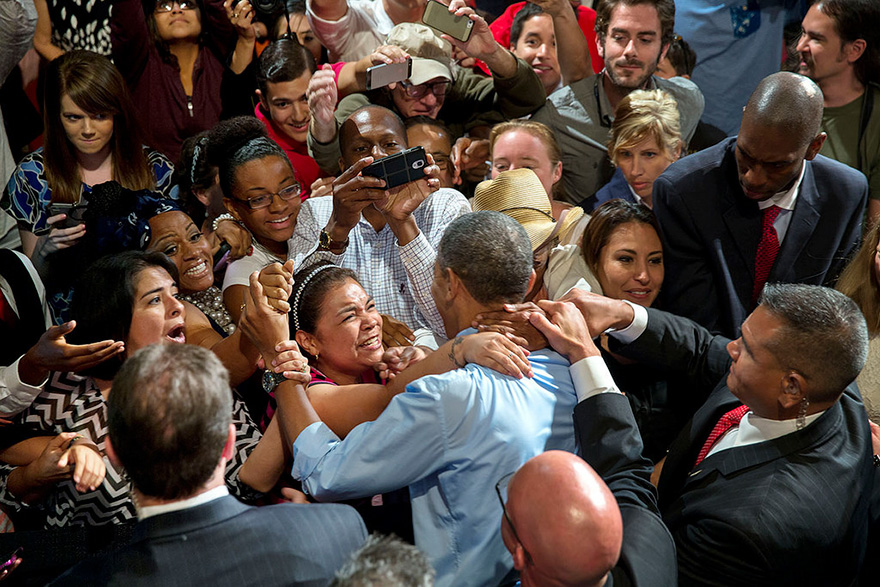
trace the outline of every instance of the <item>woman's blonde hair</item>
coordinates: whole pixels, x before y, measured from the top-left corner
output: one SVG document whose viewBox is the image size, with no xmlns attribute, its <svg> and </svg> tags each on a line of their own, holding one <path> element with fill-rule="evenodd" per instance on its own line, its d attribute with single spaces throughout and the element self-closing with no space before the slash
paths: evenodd
<svg viewBox="0 0 880 587">
<path fill-rule="evenodd" d="M 858 252 L 847 265 L 837 282 L 836 289 L 854 300 L 864 315 L 869 332 L 872 337 L 880 333 L 880 284 L 875 267 L 875 260 L 876 250 L 880 241 L 880 223 L 876 223 L 868 232 Z"/>
<path fill-rule="evenodd" d="M 654 138 L 659 146 L 671 160 L 677 159 L 681 144 L 681 136 L 679 112 L 676 100 L 664 90 L 636 90 L 625 96 L 617 106 L 609 137 L 608 148 L 609 157 L 616 166 L 617 156 L 621 150 L 632 148 L 647 138 Z"/>
</svg>

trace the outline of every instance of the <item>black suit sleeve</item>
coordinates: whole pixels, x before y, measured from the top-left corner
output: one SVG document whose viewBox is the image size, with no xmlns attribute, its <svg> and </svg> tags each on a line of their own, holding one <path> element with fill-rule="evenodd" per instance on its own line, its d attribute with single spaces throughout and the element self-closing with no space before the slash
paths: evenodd
<svg viewBox="0 0 880 587">
<path fill-rule="evenodd" d="M 658 514 L 656 491 L 650 481 L 653 466 L 650 460 L 642 456 L 643 444 L 629 403 L 623 394 L 613 393 L 602 393 L 578 403 L 574 412 L 575 429 L 581 456 L 601 476 L 620 504 L 636 504 Z"/>
<path fill-rule="evenodd" d="M 675 547 L 671 534 L 659 516 L 655 489 L 650 481 L 652 462 L 642 456 L 642 441 L 626 396 L 616 393 L 602 393 L 580 402 L 574 410 L 575 428 L 582 456 L 604 480 L 617 500 L 620 508 L 623 525 L 623 538 L 619 560 L 611 571 L 608 584 L 617 586 L 624 585 L 662 587 L 673 587 L 677 584 Z"/>
<path fill-rule="evenodd" d="M 662 175 L 655 180 L 653 188 L 654 211 L 661 229 L 665 270 L 665 276 L 660 296 L 662 307 L 673 313 L 687 316 L 713 331 L 719 331 L 722 326 L 720 319 L 722 312 L 719 302 L 718 284 L 709 255 L 711 251 L 700 237 L 699 223 L 700 219 L 694 216 L 690 208 L 678 192 L 674 182 Z"/>
<path fill-rule="evenodd" d="M 678 374 L 686 378 L 694 393 L 698 394 L 704 399 L 727 373 L 732 362 L 726 348 L 731 339 L 711 333 L 692 320 L 665 312 L 649 308 L 647 329 L 638 339 L 629 344 L 622 344 L 609 336 L 609 348 L 613 351 L 647 366 Z"/>
</svg>

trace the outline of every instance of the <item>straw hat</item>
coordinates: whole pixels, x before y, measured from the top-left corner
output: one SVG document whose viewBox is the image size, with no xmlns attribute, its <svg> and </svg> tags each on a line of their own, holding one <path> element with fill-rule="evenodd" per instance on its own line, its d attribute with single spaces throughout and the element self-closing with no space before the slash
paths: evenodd
<svg viewBox="0 0 880 587">
<path fill-rule="evenodd" d="M 553 236 L 563 235 L 575 225 L 585 214 L 581 207 L 574 207 L 568 210 L 561 223 L 557 223 L 552 216 L 551 202 L 536 174 L 530 169 L 521 168 L 502 172 L 494 179 L 481 182 L 476 188 L 472 204 L 473 211 L 490 210 L 500 212 L 512 217 L 524 227 L 529 237 L 533 252 Z"/>
<path fill-rule="evenodd" d="M 418 85 L 439 77 L 444 78 L 449 81 L 454 81 L 451 67 L 452 61 L 452 47 L 449 42 L 439 37 L 427 26 L 415 23 L 406 22 L 397 25 L 390 31 L 386 39 L 386 44 L 398 46 L 409 54 L 412 59 L 412 71 L 409 80 L 413 85 Z"/>
</svg>

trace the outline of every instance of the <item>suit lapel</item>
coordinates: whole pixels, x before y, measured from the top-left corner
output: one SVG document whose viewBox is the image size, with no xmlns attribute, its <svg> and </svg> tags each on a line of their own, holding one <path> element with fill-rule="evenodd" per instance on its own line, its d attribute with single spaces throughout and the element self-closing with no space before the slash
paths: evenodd
<svg viewBox="0 0 880 587">
<path fill-rule="evenodd" d="M 820 217 L 817 202 L 819 195 L 816 188 L 812 167 L 809 161 L 804 161 L 805 171 L 790 223 L 776 259 L 770 273 L 769 281 L 793 281 L 792 271 L 804 247 L 815 230 Z"/>
<path fill-rule="evenodd" d="M 729 267 L 731 276 L 736 287 L 738 296 L 742 300 L 750 300 L 752 283 L 754 282 L 754 267 L 761 227 L 761 213 L 756 204 L 744 197 L 739 182 L 735 154 L 735 142 L 731 142 L 730 149 L 725 155 L 722 166 L 727 181 L 723 182 L 725 193 L 719 194 L 721 203 L 720 208 L 721 216 L 730 236 L 725 240 L 727 244 L 725 254 L 730 257 Z M 737 254 L 738 261 L 732 257 Z"/>
<path fill-rule="evenodd" d="M 776 459 L 807 450 L 811 446 L 821 442 L 840 428 L 843 416 L 841 407 L 838 401 L 810 426 L 802 431 L 786 435 L 769 441 L 723 450 L 708 457 L 689 474 L 685 487 L 690 483 L 700 483 L 703 478 L 716 471 L 725 476 L 729 476 L 741 470 L 762 465 Z"/>
</svg>

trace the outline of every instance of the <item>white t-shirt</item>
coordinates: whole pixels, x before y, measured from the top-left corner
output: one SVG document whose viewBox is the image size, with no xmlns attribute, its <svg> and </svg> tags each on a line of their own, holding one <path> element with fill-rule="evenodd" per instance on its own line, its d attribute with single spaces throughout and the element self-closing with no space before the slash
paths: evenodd
<svg viewBox="0 0 880 587">
<path fill-rule="evenodd" d="M 384 8 L 383 0 L 348 0 L 348 10 L 344 16 L 336 21 L 323 20 L 313 14 L 310 2 L 307 2 L 307 16 L 313 31 L 324 47 L 328 49 L 330 62 L 342 61 L 347 62 L 356 61 L 370 54 L 383 43 L 394 25 Z"/>
<path fill-rule="evenodd" d="M 222 289 L 225 291 L 228 287 L 235 285 L 243 285 L 249 288 L 249 277 L 251 273 L 262 269 L 269 264 L 280 261 L 279 259 L 255 243 L 252 255 L 243 257 L 230 263 L 227 269 L 224 277 Z"/>
</svg>

